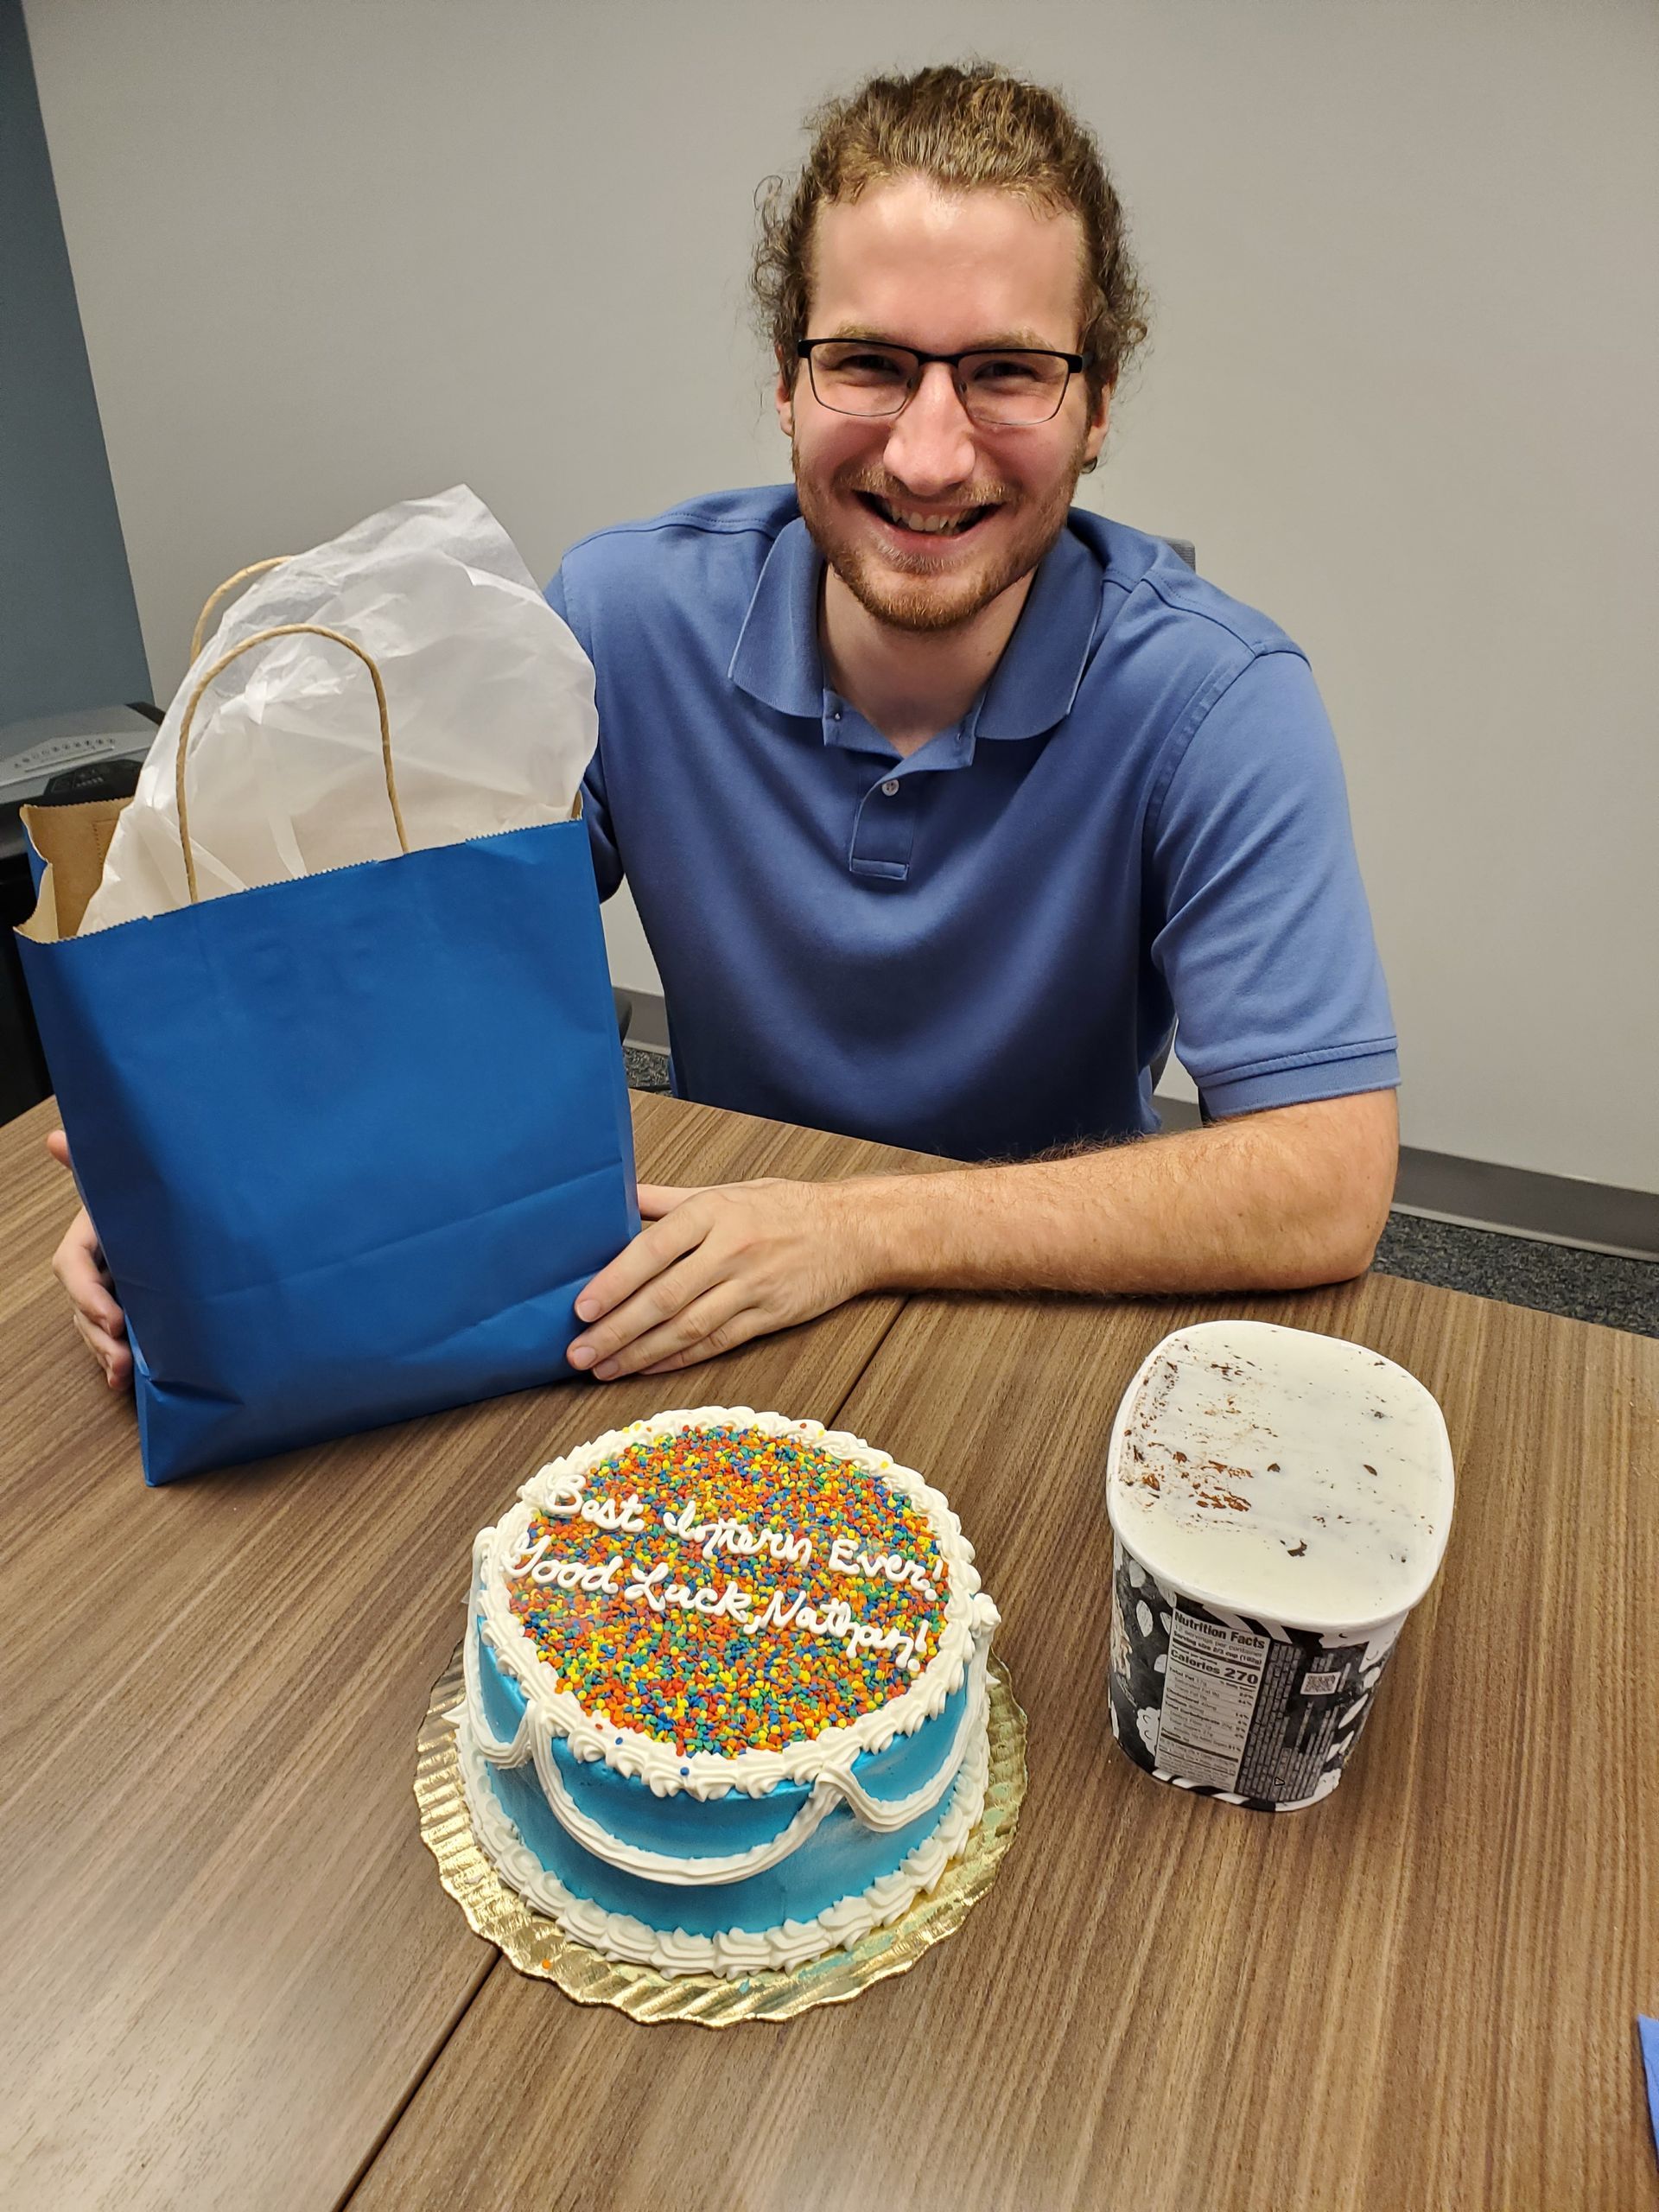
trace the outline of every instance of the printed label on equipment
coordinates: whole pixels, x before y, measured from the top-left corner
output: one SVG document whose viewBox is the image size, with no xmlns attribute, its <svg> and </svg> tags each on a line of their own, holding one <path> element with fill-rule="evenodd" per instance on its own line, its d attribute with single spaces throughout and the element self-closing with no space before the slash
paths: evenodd
<svg viewBox="0 0 1659 2212">
<path fill-rule="evenodd" d="M 1257 1700 L 1269 1639 L 1194 1616 L 1177 1603 L 1172 1619 L 1158 1751 L 1159 1765 L 1187 1781 L 1229 1790 L 1235 1789 Z"/>
</svg>

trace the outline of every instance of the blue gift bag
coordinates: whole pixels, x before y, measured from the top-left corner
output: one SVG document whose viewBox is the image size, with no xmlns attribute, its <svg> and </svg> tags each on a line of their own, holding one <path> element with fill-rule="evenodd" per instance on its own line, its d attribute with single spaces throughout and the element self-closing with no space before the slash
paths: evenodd
<svg viewBox="0 0 1659 2212">
<path fill-rule="evenodd" d="M 19 948 L 79 1179 L 130 1325 L 144 1475 L 153 1484 L 566 1376 L 575 1295 L 639 1229 L 626 1090 L 586 830 L 572 819 L 271 884 L 79 937 L 54 938 L 51 875 Z"/>
</svg>

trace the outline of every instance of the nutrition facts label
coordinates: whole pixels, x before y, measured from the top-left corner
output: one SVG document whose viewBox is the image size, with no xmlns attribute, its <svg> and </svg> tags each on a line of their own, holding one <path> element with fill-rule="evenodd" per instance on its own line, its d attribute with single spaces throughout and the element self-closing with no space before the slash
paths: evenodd
<svg viewBox="0 0 1659 2212">
<path fill-rule="evenodd" d="M 1235 1789 L 1255 1709 L 1269 1639 L 1193 1616 L 1178 1605 L 1172 1618 L 1159 1745 L 1159 1764 L 1189 1781 L 1230 1790 Z"/>
<path fill-rule="evenodd" d="M 1357 1681 L 1366 1656 L 1364 1645 L 1323 1648 L 1308 1637 L 1272 1638 L 1192 1611 L 1177 1602 L 1171 1620 L 1157 1764 L 1185 1781 L 1281 1804 L 1306 1802 L 1315 1792 L 1339 1727 L 1351 1732 L 1370 1698 Z"/>
</svg>

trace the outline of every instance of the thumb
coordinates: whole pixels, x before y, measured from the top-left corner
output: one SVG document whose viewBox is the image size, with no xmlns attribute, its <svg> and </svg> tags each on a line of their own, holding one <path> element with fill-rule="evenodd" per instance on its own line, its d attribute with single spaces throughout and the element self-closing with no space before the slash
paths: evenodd
<svg viewBox="0 0 1659 2212">
<path fill-rule="evenodd" d="M 44 1141 L 49 1155 L 60 1166 L 73 1170 L 67 1139 L 65 1131 L 60 1128 L 48 1133 Z"/>
</svg>

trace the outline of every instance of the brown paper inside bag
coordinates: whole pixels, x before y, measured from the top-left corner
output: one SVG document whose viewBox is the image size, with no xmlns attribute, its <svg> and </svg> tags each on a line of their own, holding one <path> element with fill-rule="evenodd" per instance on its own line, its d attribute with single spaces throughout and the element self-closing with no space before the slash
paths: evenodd
<svg viewBox="0 0 1659 2212">
<path fill-rule="evenodd" d="M 99 886 L 117 821 L 130 801 L 124 797 L 55 807 L 22 806 L 20 815 L 24 830 L 46 866 L 34 912 L 16 932 L 41 944 L 67 941 L 77 935 L 87 906 Z M 579 787 L 570 810 L 570 820 L 582 818 L 582 796 Z"/>
<path fill-rule="evenodd" d="M 35 912 L 18 932 L 39 944 L 67 940 L 77 935 L 86 908 L 100 881 L 116 823 L 129 801 L 125 798 L 108 798 L 52 808 L 26 805 L 20 810 L 22 823 L 46 867 Z"/>
</svg>

